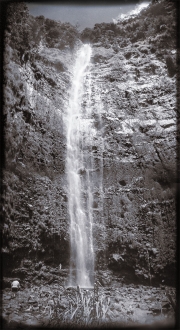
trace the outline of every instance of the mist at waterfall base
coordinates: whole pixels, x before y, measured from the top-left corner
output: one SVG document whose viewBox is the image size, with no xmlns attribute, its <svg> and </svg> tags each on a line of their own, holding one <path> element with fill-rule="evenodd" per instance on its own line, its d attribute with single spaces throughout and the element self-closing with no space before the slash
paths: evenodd
<svg viewBox="0 0 180 330">
<path fill-rule="evenodd" d="M 67 128 L 67 161 L 66 165 L 68 184 L 68 206 L 70 221 L 70 241 L 71 249 L 70 266 L 69 281 L 68 286 L 92 287 L 94 284 L 94 261 L 93 238 L 92 232 L 93 220 L 92 201 L 93 203 L 92 189 L 90 177 L 93 166 L 93 160 L 91 155 L 87 150 L 87 144 L 91 143 L 90 137 L 92 128 L 91 119 L 92 106 L 91 108 L 91 78 L 90 67 L 91 49 L 90 45 L 85 44 L 79 49 L 74 67 L 72 82 L 72 88 L 70 92 L 70 98 L 68 107 L 66 120 Z M 86 106 L 82 107 L 83 94 L 86 94 Z"/>
</svg>

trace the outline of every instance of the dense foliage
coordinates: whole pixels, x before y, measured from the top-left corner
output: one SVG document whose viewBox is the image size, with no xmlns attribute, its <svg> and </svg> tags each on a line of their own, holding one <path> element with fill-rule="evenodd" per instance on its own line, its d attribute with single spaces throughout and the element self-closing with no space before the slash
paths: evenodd
<svg viewBox="0 0 180 330">
<path fill-rule="evenodd" d="M 18 54 L 21 59 L 23 54 L 24 53 L 30 49 L 31 45 L 31 33 L 28 19 L 29 15 L 27 6 L 23 3 L 18 2 L 20 3 L 12 3 L 8 4 L 6 12 L 6 21 L 5 40 L 5 45 L 10 47 Z"/>
<path fill-rule="evenodd" d="M 39 16 L 35 18 L 35 19 L 31 17 L 31 27 L 33 39 L 38 44 L 41 40 L 47 47 L 54 48 L 63 49 L 69 47 L 69 48 L 73 48 L 79 36 L 79 34 L 76 28 L 74 27 L 69 23 L 63 23 L 52 20 L 47 18 L 47 19 L 43 16 Z"/>
<path fill-rule="evenodd" d="M 56 48 L 61 49 L 68 48 L 72 49 L 74 46 L 79 36 L 79 31 L 69 23 L 63 23 L 48 19 L 43 16 L 34 17 L 29 14 L 28 8 L 26 4 L 22 2 L 15 3 L 11 3 L 7 5 L 6 16 L 5 44 L 5 45 L 10 46 L 18 55 L 19 59 L 21 60 L 23 55 L 28 52 L 37 47 L 42 43 L 49 48 Z"/>
<path fill-rule="evenodd" d="M 28 9 L 26 4 L 22 2 L 16 3 L 10 3 L 7 8 L 7 25 L 5 42 L 9 44 L 14 49 L 16 49 L 21 57 L 24 52 L 36 47 L 42 42 L 46 47 L 62 49 L 68 48 L 72 49 L 79 37 L 84 42 L 98 43 L 107 48 L 113 47 L 114 51 L 118 51 L 120 47 L 124 47 L 130 43 L 134 44 L 140 41 L 147 40 L 151 47 L 151 51 L 156 53 L 161 56 L 161 49 L 176 48 L 176 15 L 175 6 L 173 1 L 153 1 L 152 4 L 145 9 L 136 17 L 130 17 L 125 20 L 120 20 L 116 23 L 103 23 L 95 24 L 93 29 L 85 28 L 80 35 L 77 29 L 69 23 L 63 23 L 46 18 L 42 15 L 34 18 L 33 16 L 29 15 Z"/>
<path fill-rule="evenodd" d="M 135 17 L 130 17 L 125 20 L 120 20 L 116 23 L 107 23 L 95 24 L 94 29 L 87 28 L 82 31 L 81 37 L 82 41 L 86 42 L 99 43 L 103 46 L 107 48 L 113 47 L 117 52 L 119 47 L 123 47 L 131 43 L 133 44 L 140 41 L 147 40 L 151 46 L 152 52 L 161 52 L 161 49 L 168 48 L 176 48 L 176 14 L 175 5 L 173 1 L 158 1 L 160 2 L 155 2 L 150 5 L 145 9 L 141 11 L 139 15 Z"/>
</svg>

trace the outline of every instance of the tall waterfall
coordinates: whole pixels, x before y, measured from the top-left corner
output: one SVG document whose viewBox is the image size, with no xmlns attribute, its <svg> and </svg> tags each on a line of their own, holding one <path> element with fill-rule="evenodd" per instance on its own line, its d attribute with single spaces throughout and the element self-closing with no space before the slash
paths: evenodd
<svg viewBox="0 0 180 330">
<path fill-rule="evenodd" d="M 71 254 L 70 265 L 69 286 L 79 285 L 81 287 L 89 287 L 93 285 L 94 263 L 93 238 L 92 232 L 93 220 L 92 202 L 93 202 L 91 175 L 93 167 L 92 149 L 91 140 L 93 127 L 92 126 L 91 86 L 90 60 L 92 51 L 90 45 L 85 44 L 78 51 L 73 74 L 72 86 L 67 114 L 67 163 L 68 193 L 68 205 L 70 221 Z"/>
</svg>

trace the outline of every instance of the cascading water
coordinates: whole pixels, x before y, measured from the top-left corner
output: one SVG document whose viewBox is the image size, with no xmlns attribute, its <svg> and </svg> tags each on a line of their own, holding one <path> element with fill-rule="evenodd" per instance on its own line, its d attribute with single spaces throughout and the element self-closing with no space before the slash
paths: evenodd
<svg viewBox="0 0 180 330">
<path fill-rule="evenodd" d="M 93 214 L 92 207 L 93 199 L 91 181 L 91 174 L 93 166 L 93 160 L 91 152 L 92 148 L 92 118 L 91 95 L 91 83 L 90 60 L 92 51 L 90 45 L 84 44 L 78 52 L 74 68 L 72 86 L 67 114 L 67 164 L 68 192 L 68 204 L 70 220 L 71 257 L 70 262 L 69 286 L 89 287 L 93 286 L 94 268 L 94 261 L 93 238 L 92 232 L 93 220 Z"/>
</svg>

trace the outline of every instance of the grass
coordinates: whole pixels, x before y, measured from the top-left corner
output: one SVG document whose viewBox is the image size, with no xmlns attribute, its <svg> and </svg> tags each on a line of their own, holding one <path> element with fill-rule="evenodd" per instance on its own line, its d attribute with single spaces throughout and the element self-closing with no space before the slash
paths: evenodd
<svg viewBox="0 0 180 330">
<path fill-rule="evenodd" d="M 100 295 L 95 291 L 90 291 L 82 289 L 76 291 L 74 288 L 72 294 L 66 293 L 66 298 L 68 302 L 68 306 L 66 309 L 63 305 L 61 299 L 61 294 L 57 298 L 53 297 L 53 300 L 49 301 L 48 305 L 45 307 L 44 312 L 49 314 L 49 326 L 57 326 L 61 325 L 69 326 L 73 325 L 74 326 L 96 326 L 107 321 L 107 313 L 109 308 L 110 302 L 110 297 L 105 297 L 104 295 Z"/>
</svg>

